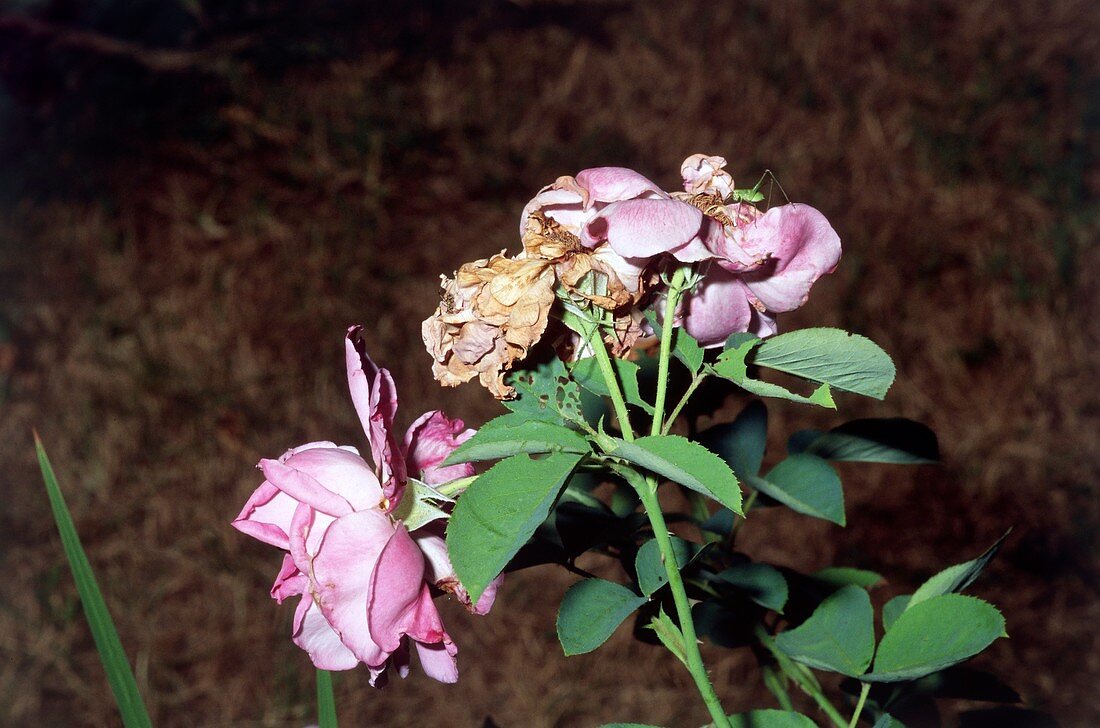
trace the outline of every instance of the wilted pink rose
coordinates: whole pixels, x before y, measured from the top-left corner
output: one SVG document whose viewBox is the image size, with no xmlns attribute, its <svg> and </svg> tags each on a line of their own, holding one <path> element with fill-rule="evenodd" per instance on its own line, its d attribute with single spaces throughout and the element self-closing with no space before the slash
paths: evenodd
<svg viewBox="0 0 1100 728">
<path fill-rule="evenodd" d="M 560 214 L 581 224 L 581 239 L 589 246 L 605 241 L 619 255 L 640 269 L 653 256 L 666 255 L 685 263 L 711 262 L 701 283 L 685 297 L 678 321 L 706 347 L 720 346 L 731 333 L 748 331 L 764 336 L 776 332 L 775 314 L 793 310 L 804 304 L 814 281 L 835 269 L 841 253 L 840 239 L 822 214 L 808 205 L 788 204 L 763 212 L 748 203 L 732 202 L 733 179 L 724 169 L 726 161 L 721 157 L 696 154 L 687 158 L 682 166 L 684 192 L 662 193 L 647 185 L 620 183 L 613 188 L 636 194 L 628 199 L 604 192 L 598 196 L 588 190 L 585 205 L 565 196 L 562 190 L 543 191 L 546 201 L 555 201 Z M 601 169 L 582 172 L 577 178 L 577 185 L 590 172 L 599 180 L 641 177 L 630 171 Z M 578 218 L 578 209 L 595 212 Z"/>
<path fill-rule="evenodd" d="M 637 291 L 640 274 L 649 258 L 659 253 L 670 252 L 682 260 L 700 260 L 710 256 L 699 236 L 707 231 L 706 220 L 699 210 L 671 196 L 638 172 L 620 167 L 602 167 L 582 170 L 575 177 L 565 176 L 544 188 L 525 206 L 521 219 L 521 235 L 525 234 L 531 213 L 539 212 L 561 225 L 564 230 L 576 236 L 585 247 L 599 249 L 609 268 L 613 268 L 628 289 Z"/>
<path fill-rule="evenodd" d="M 376 467 L 371 467 L 354 448 L 321 441 L 291 449 L 277 460 L 264 459 L 258 463 L 266 478 L 250 498 L 233 525 L 246 534 L 287 551 L 270 595 L 280 603 L 291 596 L 302 596 L 294 617 L 293 640 L 308 652 L 316 667 L 332 670 L 350 669 L 363 662 L 370 669 L 372 685 L 391 662 L 403 677 L 408 672 L 410 639 L 427 674 L 439 681 L 454 682 L 457 678 L 456 647 L 446 631 L 432 599 L 431 584 L 457 595 L 475 613 L 487 613 L 495 596 L 496 584 L 474 606 L 456 581 L 438 520 L 410 533 L 402 522 L 391 515 L 405 492 L 409 472 L 434 485 L 474 473 L 470 464 L 441 467 L 442 460 L 474 433 L 438 411 L 425 413 L 413 423 L 400 445 L 391 432 L 398 401 L 389 372 L 375 366 L 360 346 L 358 326 L 346 336 L 347 368 L 352 398 L 364 427 Z"/>
</svg>

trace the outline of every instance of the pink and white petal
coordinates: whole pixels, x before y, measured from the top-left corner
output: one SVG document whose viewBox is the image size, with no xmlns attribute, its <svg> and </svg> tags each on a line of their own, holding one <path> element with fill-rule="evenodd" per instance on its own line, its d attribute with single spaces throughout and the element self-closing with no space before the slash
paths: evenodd
<svg viewBox="0 0 1100 728">
<path fill-rule="evenodd" d="M 625 258 L 614 251 L 610 246 L 605 244 L 597 247 L 593 250 L 591 257 L 600 264 L 612 270 L 629 293 L 634 294 L 639 293 L 641 275 L 647 262 L 644 258 Z"/>
<path fill-rule="evenodd" d="M 693 154 L 685 160 L 681 167 L 685 191 L 694 194 L 704 193 L 717 195 L 723 199 L 729 195 L 732 190 L 733 177 L 723 170 L 727 162 L 723 157 L 700 154 Z"/>
<path fill-rule="evenodd" d="M 748 331 L 761 338 L 776 335 L 778 332 L 778 327 L 776 317 L 770 313 L 754 310 L 752 321 L 749 326 Z"/>
<path fill-rule="evenodd" d="M 841 240 L 823 214 L 808 205 L 789 204 L 774 208 L 744 228 L 744 248 L 749 251 L 766 251 L 772 256 L 768 266 L 745 276 L 745 281 L 759 300 L 771 311 L 782 312 L 794 310 L 806 302 L 812 284 L 823 275 L 834 271 L 841 255 Z"/>
<path fill-rule="evenodd" d="M 353 403 L 368 440 L 375 466 L 378 471 L 384 495 L 395 502 L 400 495 L 395 493 L 403 485 L 405 477 L 404 469 L 392 431 L 397 408 L 397 396 L 391 375 L 388 371 L 375 365 L 366 352 L 361 338 L 362 326 L 354 326 L 349 328 L 345 338 L 345 347 L 347 375 Z"/>
<path fill-rule="evenodd" d="M 424 579 L 430 583 L 438 586 L 442 582 L 453 580 L 457 580 L 453 566 L 450 560 L 444 536 L 444 525 L 438 522 L 433 522 L 418 529 L 410 534 L 423 555 L 425 562 Z"/>
<path fill-rule="evenodd" d="M 428 588 L 424 580 L 424 556 L 402 523 L 398 524 L 392 536 L 383 548 L 372 573 L 367 601 L 367 615 L 371 638 L 387 653 L 397 649 L 402 637 L 407 633 L 417 639 L 419 633 L 412 635 L 412 630 L 422 628 L 419 602 L 423 591 Z"/>
<path fill-rule="evenodd" d="M 474 466 L 468 462 L 444 467 L 440 465 L 456 448 L 475 434 L 476 430 L 466 429 L 463 420 L 449 418 L 440 410 L 423 413 L 409 428 L 404 438 L 403 449 L 405 453 L 407 472 L 432 486 L 474 474 Z"/>
<path fill-rule="evenodd" d="M 679 200 L 667 199 L 633 199 L 610 204 L 584 226 L 581 237 L 582 243 L 590 247 L 606 240 L 615 252 L 626 258 L 646 258 L 685 247 L 703 232 L 704 216 L 698 209 Z"/>
<path fill-rule="evenodd" d="M 329 527 L 312 561 L 312 589 L 323 614 L 358 659 L 369 665 L 381 665 L 396 645 L 383 650 L 370 634 L 368 607 L 373 572 L 377 570 L 380 557 L 395 531 L 388 517 L 378 509 L 356 512 L 335 520 Z M 422 563 L 418 576 L 422 575 Z"/>
<path fill-rule="evenodd" d="M 330 441 L 315 441 L 289 449 L 278 458 L 279 462 L 285 463 L 287 459 L 298 453 L 318 448 L 322 448 L 339 449 L 358 454 L 358 452 L 353 446 L 338 446 L 334 443 Z"/>
<path fill-rule="evenodd" d="M 443 535 L 443 528 L 437 523 L 432 523 L 412 533 L 412 537 L 422 552 L 426 561 L 425 580 L 454 595 L 470 612 L 480 615 L 486 614 L 490 611 L 503 580 L 503 574 L 494 579 L 483 592 L 476 605 L 471 605 L 469 594 L 457 579 Z"/>
<path fill-rule="evenodd" d="M 456 656 L 457 648 L 452 651 L 453 643 L 444 643 L 426 644 L 415 642 L 416 647 L 421 666 L 425 674 L 440 682 L 450 684 L 457 682 L 458 678 L 458 672 Z"/>
<path fill-rule="evenodd" d="M 240 531 L 261 541 L 283 549 L 289 549 L 289 533 L 291 520 L 299 502 L 265 480 L 252 494 L 232 525 Z"/>
<path fill-rule="evenodd" d="M 733 333 L 746 331 L 752 319 L 753 309 L 749 302 L 749 292 L 738 276 L 732 274 L 717 266 L 712 266 L 699 289 L 685 297 L 682 321 L 684 328 L 705 347 L 718 347 Z"/>
<path fill-rule="evenodd" d="M 634 170 L 618 167 L 597 167 L 583 170 L 576 175 L 576 184 L 588 191 L 588 207 L 595 202 L 613 202 L 643 197 L 667 197 L 666 193 L 650 180 Z"/>
<path fill-rule="evenodd" d="M 294 457 L 285 464 L 276 460 L 262 459 L 258 465 L 269 482 L 295 500 L 317 510 L 337 517 L 354 511 L 351 504 L 342 496 L 326 487 L 310 474 L 293 466 Z"/>
<path fill-rule="evenodd" d="M 346 449 L 334 447 L 327 448 L 314 448 L 296 453 L 283 464 L 306 473 L 328 490 L 343 498 L 355 510 L 364 510 L 378 507 L 383 497 L 382 490 L 377 477 L 371 467 L 357 454 Z"/>
<path fill-rule="evenodd" d="M 348 647 L 342 643 L 338 634 L 331 626 L 311 598 L 306 594 L 301 600 L 295 614 L 293 638 L 294 643 L 306 651 L 317 668 L 327 670 L 346 670 L 355 668 L 359 661 Z"/>
<path fill-rule="evenodd" d="M 290 554 L 284 554 L 283 562 L 280 570 L 270 591 L 271 597 L 281 604 L 289 597 L 304 594 L 308 583 L 307 577 L 299 570 Z"/>
<path fill-rule="evenodd" d="M 575 234 L 580 230 L 581 226 L 592 214 L 584 209 L 584 198 L 576 189 L 556 187 L 562 180 L 568 178 L 560 178 L 558 182 L 543 189 L 533 198 L 525 206 L 521 215 L 520 228 L 521 238 L 526 231 L 528 218 L 532 212 L 541 211 Z"/>
</svg>

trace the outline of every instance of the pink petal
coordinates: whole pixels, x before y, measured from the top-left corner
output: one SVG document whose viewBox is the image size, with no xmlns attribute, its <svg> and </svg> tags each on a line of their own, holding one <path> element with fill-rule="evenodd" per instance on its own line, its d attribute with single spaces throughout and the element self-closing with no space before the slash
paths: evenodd
<svg viewBox="0 0 1100 728">
<path fill-rule="evenodd" d="M 310 476 L 327 490 L 341 497 L 355 510 L 364 510 L 377 507 L 383 498 L 382 490 L 375 474 L 368 464 L 353 450 L 333 447 L 304 450 L 300 450 L 287 459 L 284 464 Z"/>
<path fill-rule="evenodd" d="M 733 179 L 724 169 L 727 162 L 723 157 L 700 154 L 694 154 L 687 158 L 681 166 L 681 170 L 685 191 L 694 194 L 704 193 L 716 195 L 723 199 L 729 195 L 732 190 Z"/>
<path fill-rule="evenodd" d="M 289 549 L 289 534 L 291 520 L 298 503 L 295 499 L 283 492 L 270 482 L 265 480 L 250 497 L 232 525 L 240 531 L 259 540 L 283 549 Z"/>
<path fill-rule="evenodd" d="M 324 616 L 360 661 L 372 666 L 381 665 L 397 645 L 384 649 L 373 639 L 369 625 L 368 608 L 372 579 L 387 545 L 396 534 L 388 516 L 378 509 L 356 512 L 335 520 L 329 527 L 312 561 L 312 588 Z M 422 579 L 423 566 L 421 558 L 419 571 L 411 575 L 419 583 Z M 411 598 L 406 610 L 413 607 Z"/>
<path fill-rule="evenodd" d="M 407 471 L 424 482 L 433 485 L 439 484 L 474 474 L 473 464 L 465 463 L 443 467 L 439 466 L 456 448 L 475 434 L 474 429 L 465 429 L 462 419 L 450 419 L 442 412 L 437 410 L 424 413 L 410 426 L 404 438 L 403 449 L 406 454 Z"/>
<path fill-rule="evenodd" d="M 290 554 L 284 554 L 283 563 L 270 592 L 272 597 L 281 605 L 288 597 L 304 594 L 308 582 L 307 577 L 295 565 L 293 558 Z"/>
<path fill-rule="evenodd" d="M 294 643 L 306 651 L 317 668 L 328 670 L 345 670 L 354 668 L 359 662 L 351 651 L 341 641 L 338 634 L 333 629 L 310 597 L 306 595 L 301 600 L 295 613 L 293 639 Z"/>
<path fill-rule="evenodd" d="M 404 526 L 400 524 L 382 550 L 372 574 L 367 604 L 367 611 L 370 635 L 380 648 L 388 653 L 396 649 L 405 633 L 417 639 L 425 639 L 423 617 L 419 613 L 421 592 L 427 588 L 424 578 L 424 557 Z M 437 613 L 435 617 L 441 633 L 442 626 Z"/>
<path fill-rule="evenodd" d="M 665 197 L 666 195 L 659 187 L 638 172 L 627 168 L 615 167 L 601 167 L 582 170 L 575 177 L 577 184 L 588 192 L 588 206 L 595 202 L 613 202 L 641 197 Z"/>
<path fill-rule="evenodd" d="M 259 466 L 269 482 L 295 500 L 322 512 L 338 517 L 354 511 L 351 504 L 342 496 L 326 487 L 310 474 L 294 467 L 292 457 L 286 464 L 270 459 L 261 459 Z"/>
<path fill-rule="evenodd" d="M 584 222 L 590 217 L 592 213 L 584 209 L 582 195 L 575 190 L 556 187 L 557 183 L 544 188 L 533 198 L 525 206 L 521 215 L 520 226 L 520 237 L 525 233 L 528 219 L 531 213 L 539 210 L 575 234 L 579 231 Z"/>
<path fill-rule="evenodd" d="M 375 465 L 378 469 L 383 493 L 395 505 L 404 486 L 406 475 L 403 460 L 392 432 L 397 408 L 397 397 L 392 378 L 387 370 L 377 367 L 366 353 L 361 337 L 362 326 L 352 326 L 348 331 L 345 340 L 347 375 L 353 403 L 368 439 Z"/>
<path fill-rule="evenodd" d="M 742 245 L 749 252 L 764 252 L 772 255 L 769 264 L 760 270 L 745 275 L 745 280 L 755 296 L 771 311 L 781 312 L 794 310 L 806 302 L 811 286 L 819 277 L 834 270 L 841 256 L 841 243 L 838 235 L 821 212 L 807 205 L 787 204 L 770 210 L 756 221 L 744 227 L 744 241 Z"/>
<path fill-rule="evenodd" d="M 425 579 L 440 588 L 453 594 L 470 612 L 480 615 L 487 614 L 493 605 L 497 592 L 503 581 L 503 574 L 499 576 L 488 585 L 475 605 L 471 605 L 469 594 L 457 579 L 446 545 L 442 530 L 434 522 L 412 533 L 412 537 L 422 552 L 426 562 Z"/>
<path fill-rule="evenodd" d="M 644 258 L 685 248 L 694 243 L 701 247 L 700 235 L 704 230 L 704 216 L 698 209 L 679 200 L 667 199 L 636 199 L 610 204 L 584 226 L 581 237 L 582 243 L 591 247 L 606 239 L 616 253 L 627 258 Z"/>
<path fill-rule="evenodd" d="M 699 289 L 685 297 L 683 327 L 705 347 L 719 346 L 733 333 L 747 330 L 754 311 L 749 301 L 750 294 L 740 278 L 717 266 L 712 266 Z"/>
<path fill-rule="evenodd" d="M 452 643 L 441 643 L 426 645 L 416 641 L 416 647 L 421 666 L 426 675 L 440 682 L 450 684 L 458 681 L 458 670 L 455 655 L 457 650 Z"/>
</svg>

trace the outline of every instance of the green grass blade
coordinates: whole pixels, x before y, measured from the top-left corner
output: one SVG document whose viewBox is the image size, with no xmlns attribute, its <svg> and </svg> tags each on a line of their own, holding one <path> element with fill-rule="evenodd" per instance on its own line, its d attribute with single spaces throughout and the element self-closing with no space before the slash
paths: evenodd
<svg viewBox="0 0 1100 728">
<path fill-rule="evenodd" d="M 73 521 L 51 465 L 41 442 L 35 432 L 35 447 L 54 518 L 58 528 L 64 550 L 71 567 L 83 608 L 124 724 L 125 728 L 151 728 L 152 724 L 139 691 L 128 661 L 87 557 L 82 547 Z"/>
<path fill-rule="evenodd" d="M 319 728 L 337 728 L 338 725 L 332 678 L 330 671 L 317 669 L 316 673 L 318 710 L 319 718 Z"/>
</svg>

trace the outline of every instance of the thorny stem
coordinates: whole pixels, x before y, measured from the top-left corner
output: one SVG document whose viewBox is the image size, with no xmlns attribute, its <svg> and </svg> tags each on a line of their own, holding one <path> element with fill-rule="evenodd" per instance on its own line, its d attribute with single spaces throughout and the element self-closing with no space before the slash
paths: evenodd
<svg viewBox="0 0 1100 728">
<path fill-rule="evenodd" d="M 857 724 L 863 709 L 872 684 L 864 682 L 861 686 L 860 694 L 851 719 L 847 728 L 855 728 Z"/>
<path fill-rule="evenodd" d="M 669 532 L 657 495 L 657 481 L 651 477 L 642 478 L 638 473 L 626 467 L 614 469 L 623 474 L 638 493 L 644 510 L 650 522 L 669 581 L 668 585 L 672 594 L 680 627 L 684 638 L 687 665 L 716 728 L 730 728 L 730 723 L 706 671 L 702 658 L 691 612 L 691 607 L 673 550 Z M 588 342 L 593 349 L 619 419 L 624 439 L 630 443 L 634 440 L 620 384 L 614 372 L 604 343 L 598 334 L 588 335 Z M 662 359 L 658 403 L 663 406 L 663 386 L 667 375 L 669 347 L 667 342 L 672 326 L 664 328 L 661 351 Z M 663 414 L 655 408 L 653 431 L 658 434 Z"/>
</svg>

